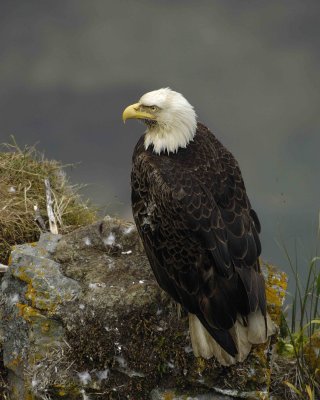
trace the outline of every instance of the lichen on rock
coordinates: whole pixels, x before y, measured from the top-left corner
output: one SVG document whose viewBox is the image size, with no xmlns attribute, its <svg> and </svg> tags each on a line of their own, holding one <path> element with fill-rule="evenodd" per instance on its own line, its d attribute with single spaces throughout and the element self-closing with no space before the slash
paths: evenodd
<svg viewBox="0 0 320 400">
<path fill-rule="evenodd" d="M 102 221 L 79 229 L 61 237 L 49 234 L 43 235 L 37 244 L 17 246 L 12 251 L 11 264 L 2 282 L 1 299 L 1 325 L 4 365 L 7 370 L 12 399 L 84 399 L 86 395 L 91 399 L 178 399 L 185 395 L 201 398 L 224 399 L 234 397 L 267 399 L 270 376 L 271 344 L 255 346 L 246 362 L 228 368 L 219 366 L 215 361 L 195 358 L 192 352 L 188 328 L 188 318 L 185 312 L 178 313 L 177 305 L 158 287 L 133 224 L 120 220 L 108 217 Z M 286 277 L 270 266 L 262 265 L 268 284 L 268 308 L 273 319 L 278 322 L 286 285 Z"/>
</svg>

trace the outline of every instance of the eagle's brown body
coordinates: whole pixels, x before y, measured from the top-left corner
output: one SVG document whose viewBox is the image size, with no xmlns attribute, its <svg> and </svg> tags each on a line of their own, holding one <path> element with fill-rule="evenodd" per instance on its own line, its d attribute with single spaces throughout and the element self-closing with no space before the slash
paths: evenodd
<svg viewBox="0 0 320 400">
<path fill-rule="evenodd" d="M 260 226 L 259 221 L 249 202 L 239 167 L 233 156 L 204 125 L 198 123 L 195 136 L 186 148 L 179 148 L 176 153 L 155 154 L 150 146 L 146 151 L 143 135 L 134 149 L 132 175 L 132 205 L 134 218 L 152 268 L 159 285 L 189 312 L 196 315 L 202 324 L 221 347 L 231 356 L 235 356 L 238 351 L 230 331 L 237 319 L 246 327 L 248 315 L 260 310 L 265 319 L 266 313 L 265 287 L 258 260 L 261 250 L 259 238 Z"/>
</svg>

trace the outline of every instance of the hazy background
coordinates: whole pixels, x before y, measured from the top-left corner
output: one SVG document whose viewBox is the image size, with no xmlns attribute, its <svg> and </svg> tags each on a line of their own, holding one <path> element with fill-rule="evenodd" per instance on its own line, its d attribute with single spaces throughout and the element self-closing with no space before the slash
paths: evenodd
<svg viewBox="0 0 320 400">
<path fill-rule="evenodd" d="M 144 127 L 132 120 L 124 127 L 120 118 L 124 107 L 136 101 L 146 91 L 168 86 L 184 94 L 197 111 L 200 120 L 213 130 L 239 161 L 251 201 L 259 216 L 263 227 L 262 240 L 264 258 L 287 268 L 285 258 L 275 241 L 284 240 L 292 255 L 295 239 L 298 243 L 301 262 L 314 251 L 320 201 L 319 159 L 320 143 L 320 76 L 320 4 L 319 0 L 310 1 L 180 0 L 137 1 L 105 0 L 74 0 L 34 1 L 0 0 L 0 139 L 7 142 L 12 133 L 20 145 L 38 143 L 38 149 L 44 151 L 47 157 L 68 163 L 82 163 L 70 173 L 74 183 L 90 183 L 84 194 L 107 212 L 130 217 L 129 179 L 132 149 Z"/>
</svg>

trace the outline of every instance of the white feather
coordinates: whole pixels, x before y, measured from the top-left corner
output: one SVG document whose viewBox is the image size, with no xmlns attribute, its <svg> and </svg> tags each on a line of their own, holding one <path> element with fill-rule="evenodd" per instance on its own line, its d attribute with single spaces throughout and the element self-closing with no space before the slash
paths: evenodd
<svg viewBox="0 0 320 400">
<path fill-rule="evenodd" d="M 260 310 L 250 314 L 248 318 L 248 325 L 247 327 L 242 324 L 240 316 L 233 327 L 229 331 L 234 341 L 238 351 L 238 354 L 234 357 L 230 356 L 212 337 L 194 314 L 189 314 L 189 325 L 191 341 L 194 354 L 197 357 L 202 357 L 206 359 L 213 357 L 215 357 L 219 363 L 225 366 L 229 366 L 237 362 L 241 362 L 245 360 L 249 354 L 253 344 L 265 343 L 271 335 L 275 333 L 276 328 L 268 314 L 267 317 L 267 336 L 266 334 L 264 318 Z"/>
<path fill-rule="evenodd" d="M 266 341 L 266 334 L 265 323 L 264 318 L 260 310 L 257 311 L 248 315 L 248 340 L 253 344 L 257 344 L 262 343 Z M 276 329 L 275 325 L 267 313 L 267 335 L 268 337 L 275 333 Z"/>
<path fill-rule="evenodd" d="M 179 148 L 185 148 L 190 141 L 192 141 L 196 131 L 197 124 L 195 111 L 189 102 L 179 93 L 168 88 L 165 88 L 149 92 L 142 96 L 139 103 L 145 106 L 157 106 L 159 110 L 157 117 L 157 123 L 149 127 L 146 132 L 144 144 L 146 150 L 150 145 L 154 145 L 154 152 L 158 154 L 162 152 L 173 153 L 177 152 Z"/>
</svg>

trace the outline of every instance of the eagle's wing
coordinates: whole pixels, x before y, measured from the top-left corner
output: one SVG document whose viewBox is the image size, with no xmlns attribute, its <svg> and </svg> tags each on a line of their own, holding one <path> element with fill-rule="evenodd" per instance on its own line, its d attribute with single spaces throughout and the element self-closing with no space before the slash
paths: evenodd
<svg viewBox="0 0 320 400">
<path fill-rule="evenodd" d="M 246 192 L 240 169 L 237 162 L 231 154 L 222 145 L 220 148 L 220 159 L 219 183 L 215 189 L 211 191 L 216 205 L 217 205 L 224 227 L 225 238 L 229 256 L 235 272 L 239 276 L 244 287 L 248 298 L 249 311 L 253 312 L 260 308 L 263 315 L 266 316 L 266 304 L 264 279 L 261 273 L 259 262 L 259 257 L 261 253 L 261 246 L 259 235 L 261 228 L 258 216 L 252 208 Z"/>
<path fill-rule="evenodd" d="M 221 168 L 218 183 L 201 182 L 195 175 L 183 169 L 173 171 L 169 162 L 166 169 L 162 166 L 161 171 L 147 162 L 144 166 L 145 170 L 136 175 L 133 170 L 132 179 L 132 200 L 134 217 L 151 265 L 160 286 L 192 313 L 196 314 L 202 323 L 223 348 L 231 354 L 236 354 L 236 349 L 228 331 L 234 324 L 239 314 L 245 318 L 252 311 L 256 311 L 259 307 L 265 316 L 265 300 L 264 281 L 259 269 L 258 258 L 260 251 L 260 244 L 258 236 L 259 226 L 258 220 L 247 198 L 240 171 L 232 156 Z"/>
<path fill-rule="evenodd" d="M 251 207 L 237 162 L 229 152 L 225 151 L 220 161 L 219 179 L 211 185 L 193 178 L 187 194 L 183 199 L 184 216 L 193 236 L 198 238 L 199 243 L 211 260 L 209 273 L 203 268 L 198 269 L 201 276 L 202 293 L 200 295 L 200 307 L 210 324 L 224 328 L 234 324 L 238 313 L 245 317 L 259 308 L 264 316 L 266 315 L 266 305 L 264 279 L 261 273 L 259 263 L 259 256 L 261 252 L 261 246 L 259 238 L 260 224 L 257 215 Z M 185 188 L 186 180 L 183 184 Z"/>
</svg>

